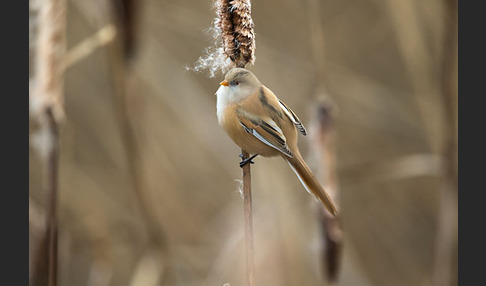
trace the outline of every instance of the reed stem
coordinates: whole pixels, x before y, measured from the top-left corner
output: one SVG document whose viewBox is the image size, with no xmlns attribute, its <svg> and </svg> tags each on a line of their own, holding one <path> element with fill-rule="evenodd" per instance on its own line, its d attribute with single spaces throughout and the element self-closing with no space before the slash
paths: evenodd
<svg viewBox="0 0 486 286">
<path fill-rule="evenodd" d="M 34 285 L 43 285 L 56 286 L 58 269 L 58 232 L 57 209 L 59 161 L 59 126 L 64 114 L 62 106 L 63 102 L 64 75 L 63 66 L 66 43 L 65 39 L 66 27 L 66 4 L 64 0 L 47 0 L 42 3 L 39 12 L 39 20 L 36 53 L 36 87 L 30 98 L 31 110 L 31 115 L 37 117 L 46 139 L 40 151 L 46 151 L 46 162 L 47 204 L 48 212 L 45 236 L 38 254 L 39 264 L 36 265 L 34 281 Z M 45 253 L 41 247 L 45 247 Z M 47 266 L 42 266 L 42 262 Z"/>
<path fill-rule="evenodd" d="M 49 136 L 51 139 L 51 143 L 49 147 L 47 161 L 47 170 L 48 174 L 47 179 L 49 198 L 49 207 L 47 233 L 48 237 L 47 241 L 48 265 L 48 285 L 53 286 L 57 285 L 57 271 L 58 241 L 57 236 L 58 232 L 57 215 L 58 178 L 59 140 L 59 128 L 51 108 L 46 109 L 46 115 L 48 122 L 48 127 Z"/>
<path fill-rule="evenodd" d="M 242 167 L 243 175 L 243 186 L 244 206 L 245 228 L 245 235 L 246 257 L 247 273 L 248 281 L 248 285 L 252 286 L 255 285 L 255 273 L 254 258 L 253 235 L 253 229 L 252 206 L 251 179 L 251 164 L 247 164 Z M 249 158 L 250 154 L 242 149 L 243 158 Z"/>
</svg>

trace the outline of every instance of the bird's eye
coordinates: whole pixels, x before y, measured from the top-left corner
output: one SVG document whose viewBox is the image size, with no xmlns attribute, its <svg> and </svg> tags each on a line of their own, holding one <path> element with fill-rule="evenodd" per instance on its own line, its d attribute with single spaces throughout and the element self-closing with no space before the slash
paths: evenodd
<svg viewBox="0 0 486 286">
<path fill-rule="evenodd" d="M 235 81 L 234 84 L 235 85 L 239 85 L 239 81 Z"/>
</svg>

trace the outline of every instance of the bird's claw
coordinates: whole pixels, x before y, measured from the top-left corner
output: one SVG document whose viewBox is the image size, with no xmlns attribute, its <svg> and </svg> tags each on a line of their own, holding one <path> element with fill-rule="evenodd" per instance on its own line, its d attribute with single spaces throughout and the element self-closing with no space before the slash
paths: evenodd
<svg viewBox="0 0 486 286">
<path fill-rule="evenodd" d="M 250 164 L 254 164 L 254 162 L 249 158 L 242 160 L 239 164 L 239 165 L 241 168 L 247 164 L 250 163 Z"/>
<path fill-rule="evenodd" d="M 253 164 L 256 163 L 251 160 L 253 159 L 257 156 L 259 155 L 257 154 L 256 154 L 248 158 L 246 158 L 242 155 L 244 154 L 239 154 L 239 157 L 243 159 L 242 160 L 239 164 L 239 165 L 241 168 L 247 164 L 249 163 L 251 164 Z"/>
</svg>

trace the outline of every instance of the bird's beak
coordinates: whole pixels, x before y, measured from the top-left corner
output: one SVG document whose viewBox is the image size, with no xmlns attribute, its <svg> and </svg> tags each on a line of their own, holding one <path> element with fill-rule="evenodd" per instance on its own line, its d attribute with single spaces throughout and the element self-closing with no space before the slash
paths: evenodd
<svg viewBox="0 0 486 286">
<path fill-rule="evenodd" d="M 222 80 L 224 81 L 220 82 L 220 85 L 225 86 L 229 86 L 229 84 L 226 80 Z"/>
</svg>

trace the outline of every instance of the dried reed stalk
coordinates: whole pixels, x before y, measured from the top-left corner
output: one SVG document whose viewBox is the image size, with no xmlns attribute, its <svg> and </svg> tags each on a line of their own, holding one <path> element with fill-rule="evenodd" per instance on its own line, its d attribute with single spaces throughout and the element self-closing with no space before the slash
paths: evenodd
<svg viewBox="0 0 486 286">
<path fill-rule="evenodd" d="M 40 119 L 42 124 L 47 127 L 47 110 L 51 110 L 57 123 L 62 118 L 63 112 L 62 108 L 63 102 L 63 64 L 65 49 L 65 31 L 66 23 L 65 4 L 64 0 L 45 0 L 40 6 L 38 22 L 38 31 L 36 57 L 36 72 L 35 77 L 36 87 L 31 97 L 31 113 L 35 116 L 44 117 L 44 120 Z"/>
<path fill-rule="evenodd" d="M 320 8 L 318 0 L 308 0 L 307 3 L 308 25 L 310 38 L 309 37 L 310 42 L 311 52 L 313 63 L 313 67 L 315 75 L 316 85 L 318 87 L 316 93 L 327 92 L 327 70 L 325 58 L 325 45 L 324 30 L 322 25 Z"/>
<path fill-rule="evenodd" d="M 251 175 L 250 164 L 246 164 L 243 168 L 243 187 L 244 205 L 245 227 L 245 242 L 246 250 L 247 272 L 248 282 L 250 286 L 255 285 L 255 274 L 254 257 L 253 234 L 252 202 L 251 183 Z M 242 151 L 243 158 L 247 158 L 251 155 L 243 150 Z"/>
<path fill-rule="evenodd" d="M 64 58 L 63 65 L 63 70 L 65 70 L 72 66 L 91 55 L 97 48 L 104 46 L 111 42 L 115 38 L 116 34 L 116 27 L 112 24 L 108 24 L 91 36 L 85 39 L 69 50 L 66 54 Z"/>
<path fill-rule="evenodd" d="M 334 123 L 335 112 L 333 111 L 332 106 L 328 101 L 322 100 L 318 104 L 315 120 L 310 127 L 314 131 L 311 140 L 311 149 L 315 155 L 313 156 L 318 158 L 318 173 L 326 184 L 326 188 L 329 192 L 333 200 L 337 201 L 339 185 L 337 177 L 336 164 L 335 134 Z M 321 207 L 319 210 L 320 225 L 323 232 L 325 249 L 323 257 L 324 270 L 328 282 L 332 285 L 336 285 L 337 283 L 340 264 L 343 240 L 342 237 L 342 229 L 339 220 Z"/>
<path fill-rule="evenodd" d="M 254 26 L 251 16 L 251 4 L 249 0 L 217 0 L 216 3 L 218 17 L 216 24 L 220 29 L 223 45 L 224 54 L 238 67 L 242 68 L 249 64 L 254 64 L 255 45 Z M 251 185 L 251 172 L 250 163 L 242 167 L 244 206 L 245 228 L 245 237 L 247 272 L 248 283 L 251 286 L 255 285 L 255 274 L 254 257 L 253 234 L 252 206 Z M 243 158 L 249 158 L 249 153 L 242 149 Z"/>
<path fill-rule="evenodd" d="M 107 47 L 109 51 L 109 60 L 111 71 L 111 79 L 115 97 L 116 119 L 119 125 L 124 151 L 126 155 L 129 178 L 129 183 L 132 187 L 136 202 L 141 212 L 148 233 L 149 241 L 148 247 L 152 249 L 162 266 L 160 270 L 161 280 L 168 279 L 168 276 L 163 276 L 163 273 L 171 273 L 167 269 L 172 266 L 165 261 L 170 260 L 171 255 L 169 247 L 167 247 L 168 239 L 158 215 L 158 211 L 154 205 L 152 197 L 144 183 L 142 169 L 142 159 L 139 152 L 140 148 L 138 144 L 136 134 L 131 121 L 129 110 L 127 84 L 127 79 L 129 79 L 130 71 L 128 63 L 129 57 L 127 53 L 129 49 L 126 45 L 126 39 L 123 35 L 124 31 L 124 23 L 120 20 L 124 17 L 117 14 L 122 11 L 114 6 L 110 6 L 110 17 L 116 26 L 117 35 L 110 43 Z M 133 11 L 126 11 L 123 13 L 133 13 Z M 126 8 L 133 7 L 129 4 Z"/>
<path fill-rule="evenodd" d="M 334 201 L 337 201 L 338 190 L 339 186 L 336 168 L 335 130 L 334 126 L 335 116 L 336 113 L 328 93 L 325 53 L 325 44 L 324 31 L 322 25 L 320 8 L 318 0 L 308 0 L 307 4 L 309 19 L 310 44 L 311 48 L 315 74 L 315 95 L 319 102 L 317 106 L 316 116 L 311 127 L 315 131 L 312 132 L 311 149 L 315 153 L 315 157 L 319 158 L 318 163 L 319 172 L 318 173 L 325 183 L 326 187 Z M 322 258 L 327 280 L 331 285 L 337 284 L 340 263 L 342 250 L 342 229 L 338 219 L 321 207 L 319 210 L 319 216 L 320 224 L 324 237 L 323 245 L 325 250 Z"/>
<path fill-rule="evenodd" d="M 116 15 L 117 19 L 116 18 L 120 32 L 120 35 L 124 56 L 127 59 L 134 55 L 135 51 L 136 35 L 137 14 L 138 5 L 136 0 L 114 0 L 116 1 L 111 1 L 113 6 L 112 6 Z"/>
<path fill-rule="evenodd" d="M 48 219 L 49 223 L 47 228 L 48 238 L 48 285 L 53 286 L 57 285 L 57 269 L 58 237 L 57 210 L 58 184 L 58 172 L 59 150 L 59 127 L 54 115 L 53 110 L 49 108 L 46 110 L 48 122 L 49 137 L 53 139 L 51 143 L 52 144 L 47 155 L 47 168 L 48 170 L 47 189 L 49 193 L 49 202 Z"/>
<path fill-rule="evenodd" d="M 47 276 L 47 285 L 52 286 L 57 285 L 57 263 L 58 249 L 57 236 L 58 232 L 57 217 L 58 175 L 59 147 L 59 123 L 62 118 L 63 88 L 63 64 L 65 48 L 66 10 L 65 2 L 61 0 L 46 0 L 40 5 L 36 61 L 36 86 L 31 98 L 31 113 L 38 118 L 41 128 L 41 132 L 46 139 L 43 149 L 46 161 L 48 201 L 48 210 L 46 236 L 42 243 L 46 243 L 45 248 L 47 252 L 40 251 L 38 255 L 43 255 L 44 259 L 41 257 L 36 261 L 47 264 L 47 273 L 36 273 L 33 283 L 37 285 L 45 285 L 46 281 L 41 278 Z M 42 269 L 42 266 L 36 265 L 37 269 Z"/>
<path fill-rule="evenodd" d="M 442 80 L 442 91 L 444 107 L 444 122 L 447 127 L 444 131 L 443 144 L 442 185 L 437 235 L 435 243 L 432 282 L 432 286 L 450 285 L 453 280 L 451 271 L 458 266 L 454 260 L 454 256 L 457 255 L 457 232 L 458 224 L 457 215 L 458 209 L 457 205 L 458 201 L 458 172 L 457 167 L 458 157 L 457 148 L 458 144 L 457 129 L 458 114 L 457 107 L 457 80 L 458 54 L 457 39 L 458 35 L 457 24 L 457 0 L 450 0 L 445 2 L 445 9 L 446 13 L 444 29 L 446 33 L 444 40 L 444 50 L 442 60 L 443 69 Z"/>
</svg>

